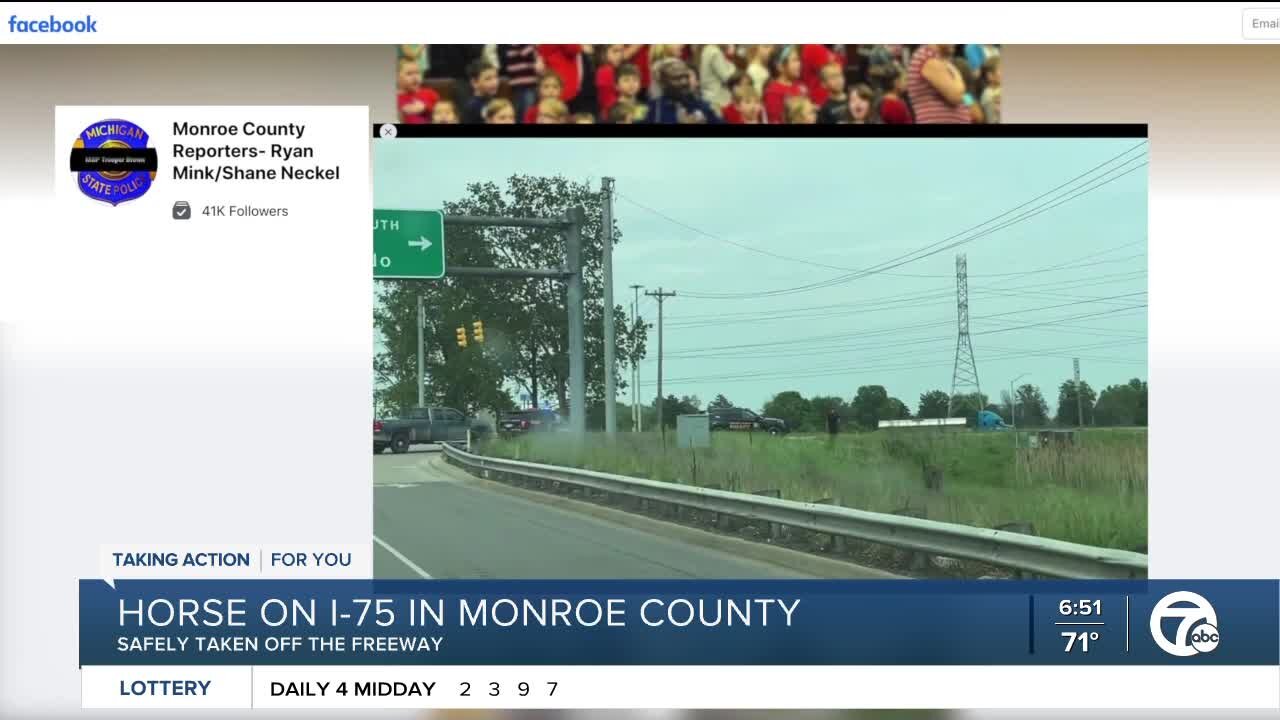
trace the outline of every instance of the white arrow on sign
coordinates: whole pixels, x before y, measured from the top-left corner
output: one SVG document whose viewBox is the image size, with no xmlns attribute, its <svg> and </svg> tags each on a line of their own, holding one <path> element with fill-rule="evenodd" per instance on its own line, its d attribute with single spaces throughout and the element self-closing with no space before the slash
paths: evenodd
<svg viewBox="0 0 1280 720">
<path fill-rule="evenodd" d="M 432 242 L 421 235 L 417 241 L 411 240 L 408 241 L 408 245 L 412 247 L 417 247 L 424 251 L 432 246 Z"/>
</svg>

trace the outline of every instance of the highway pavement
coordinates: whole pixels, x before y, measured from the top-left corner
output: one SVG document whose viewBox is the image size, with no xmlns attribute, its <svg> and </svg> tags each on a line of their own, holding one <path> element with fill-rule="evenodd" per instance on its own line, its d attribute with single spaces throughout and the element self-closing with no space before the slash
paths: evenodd
<svg viewBox="0 0 1280 720">
<path fill-rule="evenodd" d="M 699 531 L 664 532 L 664 523 L 644 521 L 633 527 L 503 490 L 447 464 L 438 452 L 417 449 L 403 455 L 385 454 L 374 456 L 374 574 L 379 579 L 455 578 L 554 579 L 591 578 L 647 579 L 716 578 L 789 578 L 814 577 L 794 568 L 736 555 L 715 544 L 689 541 Z"/>
</svg>

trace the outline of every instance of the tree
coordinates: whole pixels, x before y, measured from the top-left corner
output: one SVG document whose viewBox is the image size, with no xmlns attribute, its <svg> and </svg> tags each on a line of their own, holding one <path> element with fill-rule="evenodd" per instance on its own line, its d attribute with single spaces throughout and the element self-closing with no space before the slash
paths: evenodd
<svg viewBox="0 0 1280 720">
<path fill-rule="evenodd" d="M 1100 393 L 1094 408 L 1095 423 L 1099 425 L 1116 425 L 1121 426 L 1146 425 L 1146 400 L 1147 388 L 1145 382 L 1136 378 L 1123 385 L 1109 386 Z"/>
<path fill-rule="evenodd" d="M 988 404 L 986 395 L 977 393 L 956 394 L 952 399 L 950 417 L 955 418 L 962 417 L 972 421 L 976 421 L 977 413 L 981 410 L 986 408 Z"/>
<path fill-rule="evenodd" d="M 909 419 L 911 415 L 909 407 L 899 399 L 895 397 L 888 397 L 880 412 L 879 419 L 884 420 L 890 420 Z"/>
<path fill-rule="evenodd" d="M 708 406 L 709 410 L 734 407 L 733 403 L 722 394 L 718 394 Z"/>
<path fill-rule="evenodd" d="M 779 418 L 785 421 L 791 430 L 808 429 L 806 422 L 812 414 L 811 403 L 796 391 L 785 391 L 777 394 L 763 406 L 763 415 Z"/>
<path fill-rule="evenodd" d="M 850 416 L 850 409 L 847 403 L 841 398 L 834 396 L 816 396 L 810 399 L 810 411 L 807 426 L 813 429 L 825 430 L 828 411 L 834 408 L 841 419 L 842 425 L 847 422 Z"/>
<path fill-rule="evenodd" d="M 587 408 L 586 425 L 588 430 L 605 430 L 605 407 L 604 402 L 601 398 L 590 403 Z M 615 416 L 617 431 L 631 431 L 633 423 L 631 413 L 631 405 L 616 400 L 615 405 Z"/>
<path fill-rule="evenodd" d="M 529 395 L 535 404 L 545 395 L 554 395 L 560 408 L 568 407 L 568 339 L 565 285 L 549 280 L 450 276 L 434 281 L 380 281 L 373 321 L 384 345 L 374 364 L 383 404 L 400 409 L 416 401 L 416 340 L 417 296 L 422 295 L 427 310 L 425 328 L 428 386 L 445 388 L 436 375 L 448 376 L 448 393 L 462 394 L 472 402 L 501 401 L 494 388 L 511 383 Z M 514 176 L 509 178 L 502 189 L 494 182 L 469 183 L 466 197 L 442 203 L 445 213 L 523 217 L 557 217 L 572 207 L 583 207 L 586 219 L 582 232 L 587 403 L 603 398 L 602 207 L 600 195 L 586 183 L 559 177 Z M 449 230 L 449 265 L 504 267 L 557 267 L 563 264 L 564 238 L 555 228 L 503 228 L 457 227 Z M 613 308 L 618 347 L 614 356 L 620 368 L 644 357 L 649 324 L 642 322 L 634 328 L 621 304 Z M 485 322 L 486 344 L 462 349 L 455 344 L 454 329 L 477 320 Z M 618 373 L 617 391 L 627 388 L 626 373 Z M 463 369 L 448 372 L 450 362 L 461 362 Z M 615 224 L 613 242 L 618 243 L 622 235 Z"/>
<path fill-rule="evenodd" d="M 947 417 L 948 397 L 944 391 L 934 390 L 921 394 L 916 417 L 923 419 L 939 419 Z"/>
<path fill-rule="evenodd" d="M 850 404 L 850 412 L 852 420 L 863 429 L 873 430 L 877 428 L 881 413 L 889 398 L 886 389 L 880 385 L 865 385 L 858 388 Z"/>
<path fill-rule="evenodd" d="M 1010 417 L 1010 422 L 1020 426 L 1038 427 L 1048 424 L 1048 409 L 1047 404 L 1039 388 L 1030 384 L 1025 384 L 1017 388 L 1017 402 L 1016 415 Z"/>
<path fill-rule="evenodd" d="M 1057 413 L 1055 420 L 1059 425 L 1074 426 L 1078 425 L 1077 389 L 1074 380 L 1068 379 L 1061 384 L 1059 395 Z M 1080 381 L 1079 394 L 1082 400 L 1081 405 L 1085 425 L 1092 424 L 1096 394 L 1086 381 Z"/>
<path fill-rule="evenodd" d="M 677 424 L 677 416 L 684 414 L 696 414 L 700 412 L 700 402 L 697 396 L 683 396 L 678 398 L 674 395 L 668 395 L 663 401 L 663 426 L 673 429 Z"/>
<path fill-rule="evenodd" d="M 1012 424 L 1014 402 L 1008 391 L 1001 389 L 1000 396 L 1000 402 L 996 407 L 995 412 Z"/>
</svg>

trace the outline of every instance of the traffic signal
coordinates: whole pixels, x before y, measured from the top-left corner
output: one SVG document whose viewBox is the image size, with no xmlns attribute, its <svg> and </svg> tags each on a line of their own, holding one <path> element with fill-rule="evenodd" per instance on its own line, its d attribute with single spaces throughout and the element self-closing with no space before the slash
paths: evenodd
<svg viewBox="0 0 1280 720">
<path fill-rule="evenodd" d="M 475 343 L 484 343 L 484 329 L 482 321 L 475 321 L 473 324 L 473 335 Z"/>
<path fill-rule="evenodd" d="M 456 337 L 457 345 L 461 348 L 467 347 L 468 343 L 465 327 L 460 326 L 456 330 Z"/>
</svg>

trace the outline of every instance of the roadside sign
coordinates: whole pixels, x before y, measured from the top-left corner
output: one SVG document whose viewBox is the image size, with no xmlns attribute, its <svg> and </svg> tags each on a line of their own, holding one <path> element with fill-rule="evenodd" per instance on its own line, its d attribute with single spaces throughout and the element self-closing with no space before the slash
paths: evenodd
<svg viewBox="0 0 1280 720">
<path fill-rule="evenodd" d="M 374 246 L 373 269 L 375 278 L 390 279 L 438 279 L 445 276 L 444 244 L 444 215 L 439 211 L 396 210 L 374 209 Z"/>
<path fill-rule="evenodd" d="M 710 416 L 706 414 L 683 414 L 677 416 L 677 448 L 704 448 L 710 446 Z"/>
</svg>

